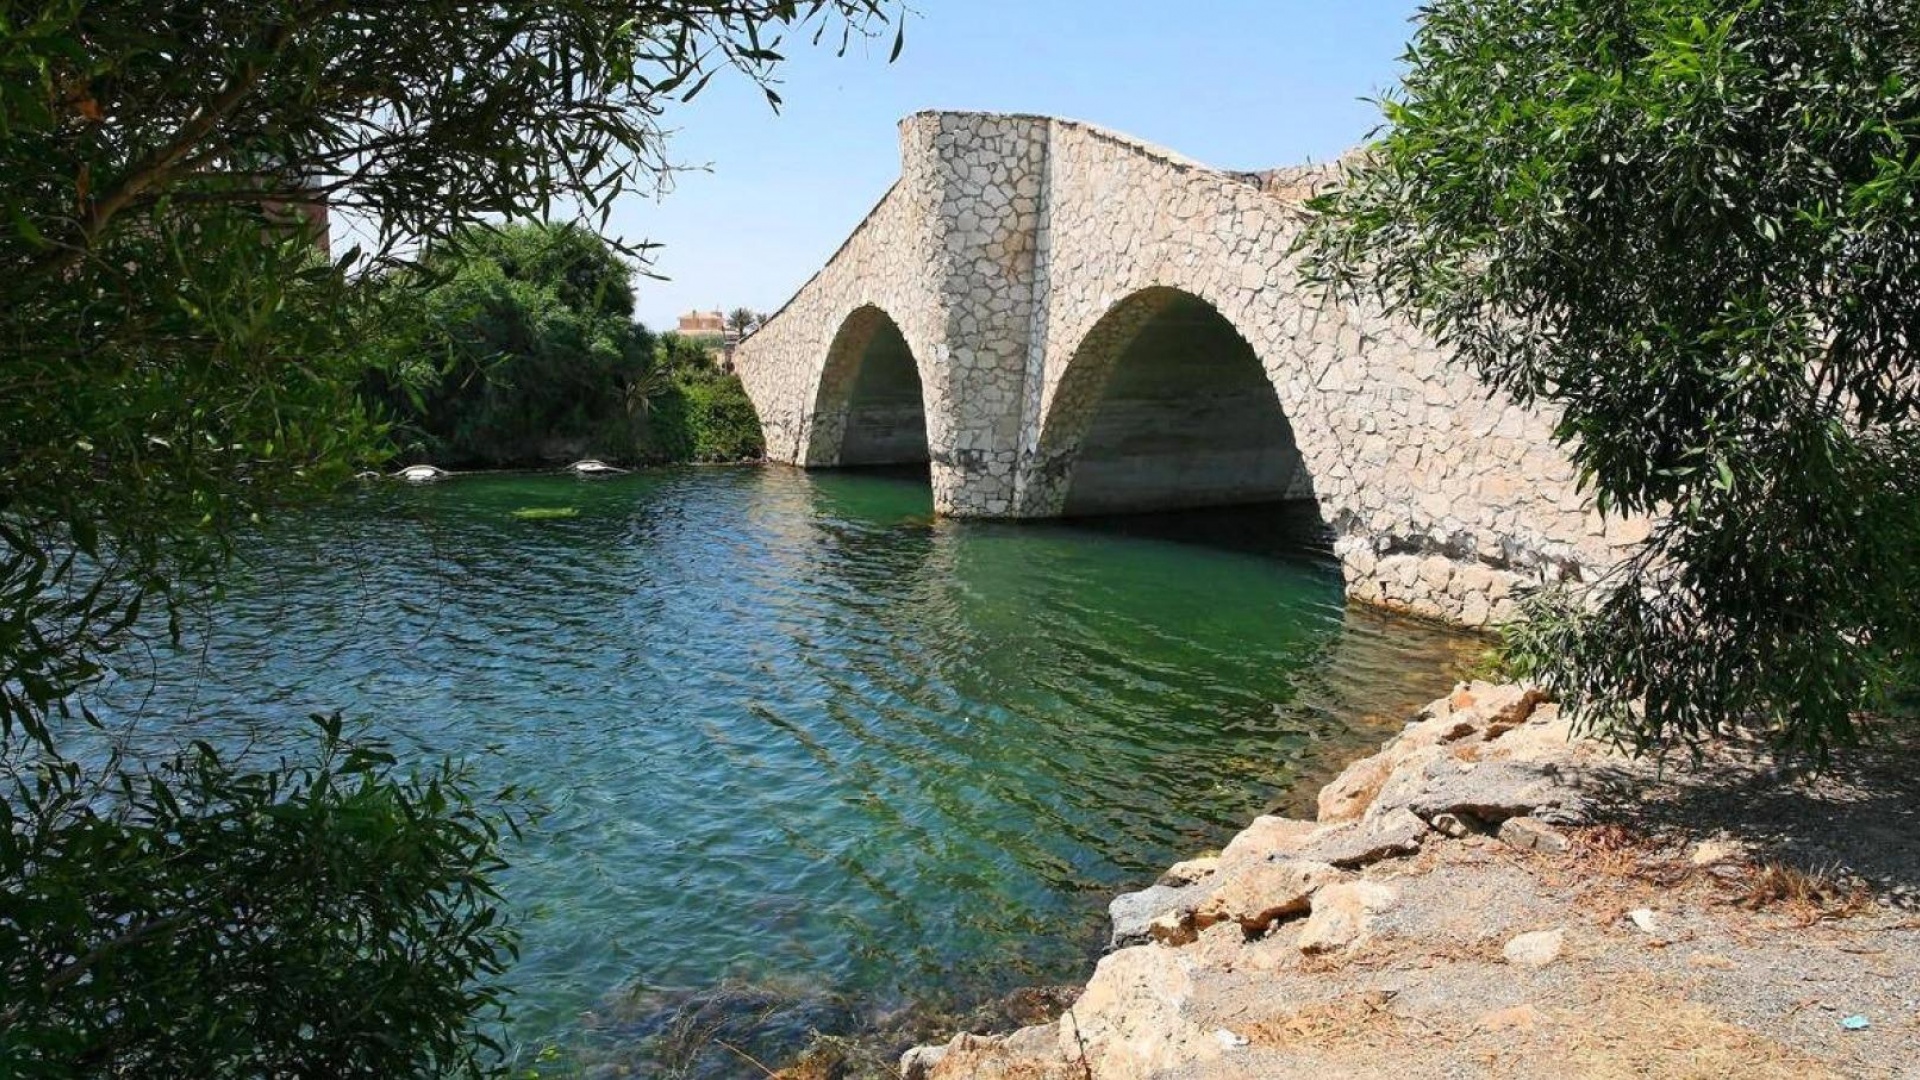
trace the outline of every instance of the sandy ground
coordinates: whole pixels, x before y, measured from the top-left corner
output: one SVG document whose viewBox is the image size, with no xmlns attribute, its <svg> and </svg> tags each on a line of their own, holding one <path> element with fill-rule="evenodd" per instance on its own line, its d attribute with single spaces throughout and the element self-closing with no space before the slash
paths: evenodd
<svg viewBox="0 0 1920 1080">
<path fill-rule="evenodd" d="M 1920 1077 L 1920 744 L 1888 736 L 1879 749 L 1844 754 L 1827 774 L 1807 777 L 1750 746 L 1720 747 L 1699 765 L 1621 760 L 1591 745 L 1558 748 L 1550 705 L 1513 735 L 1530 768 L 1545 768 L 1586 796 L 1575 822 L 1554 824 L 1541 847 L 1518 846 L 1483 819 L 1456 836 L 1427 832 L 1418 851 L 1347 868 L 1343 881 L 1373 885 L 1391 901 L 1365 915 L 1363 929 L 1337 948 L 1301 948 L 1311 922 L 1297 910 L 1252 933 L 1242 923 L 1181 916 L 1161 923 L 1157 941 L 1109 954 L 1084 995 L 1058 1021 L 997 1039 L 963 1038 L 905 1070 L 926 1077 L 1213 1080 L 1217 1078 L 1456 1077 Z M 1482 760 L 1501 757 L 1507 725 L 1443 707 L 1408 742 L 1443 740 L 1387 780 L 1493 772 Z M 1314 850 L 1270 826 L 1256 864 L 1228 858 L 1215 880 Z M 1554 946 L 1529 957 L 1508 951 L 1516 936 L 1548 934 Z"/>
<path fill-rule="evenodd" d="M 1292 946 L 1300 931 L 1287 926 L 1254 944 L 1203 940 L 1190 948 L 1215 948 L 1220 971 L 1200 977 L 1195 1024 L 1248 1038 L 1247 1050 L 1165 1076 L 1627 1077 L 1920 1076 L 1920 918 L 1839 889 L 1823 895 L 1793 892 L 1793 880 L 1741 863 L 1701 868 L 1612 825 L 1568 831 L 1574 847 L 1564 855 L 1520 852 L 1489 836 L 1439 842 L 1419 856 L 1368 874 L 1401 892 L 1367 941 L 1338 956 L 1312 959 Z M 1564 930 L 1560 958 L 1537 969 L 1506 962 L 1503 947 L 1520 933 Z M 1856 1032 L 1841 1026 L 1851 1016 L 1865 1016 L 1871 1026 Z M 1634 911 L 1651 912 L 1650 931 L 1632 921 Z"/>
</svg>

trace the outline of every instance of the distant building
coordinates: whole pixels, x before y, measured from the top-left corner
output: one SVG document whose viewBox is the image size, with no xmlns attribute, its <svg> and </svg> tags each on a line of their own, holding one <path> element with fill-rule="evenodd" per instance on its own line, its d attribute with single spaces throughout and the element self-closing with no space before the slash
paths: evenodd
<svg viewBox="0 0 1920 1080">
<path fill-rule="evenodd" d="M 716 365 L 723 371 L 731 373 L 733 369 L 733 353 L 742 338 L 740 331 L 729 325 L 723 311 L 692 311 L 678 318 L 678 334 L 685 338 L 708 342 L 712 347 L 711 356 Z"/>
<path fill-rule="evenodd" d="M 263 200 L 260 209 L 269 226 L 290 231 L 301 228 L 312 229 L 313 241 L 322 254 L 330 254 L 330 206 L 324 199 L 298 202 Z"/>
<path fill-rule="evenodd" d="M 680 316 L 678 320 L 678 333 L 684 337 L 695 338 L 712 338 L 724 341 L 729 337 L 724 314 L 719 311 L 702 312 L 694 311 Z"/>
<path fill-rule="evenodd" d="M 277 193 L 280 197 L 262 197 L 258 205 L 260 216 L 269 230 L 283 234 L 306 230 L 321 253 L 330 255 L 330 201 L 326 178 L 317 174 L 303 174 L 274 169 L 271 162 L 251 178 L 263 191 Z"/>
</svg>

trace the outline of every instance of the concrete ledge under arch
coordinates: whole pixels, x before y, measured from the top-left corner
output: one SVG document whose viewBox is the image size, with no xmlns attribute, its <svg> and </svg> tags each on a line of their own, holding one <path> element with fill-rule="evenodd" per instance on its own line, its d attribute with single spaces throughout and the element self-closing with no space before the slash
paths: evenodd
<svg viewBox="0 0 1920 1080">
<path fill-rule="evenodd" d="M 773 460 L 811 466 L 839 464 L 846 430 L 836 343 L 854 313 L 870 306 L 891 317 L 919 375 L 936 511 L 953 516 L 1035 517 L 1066 511 L 1075 450 L 1045 429 L 1079 390 L 1073 364 L 1108 318 L 1141 295 L 1202 301 L 1243 338 L 1279 404 L 1355 599 L 1479 627 L 1513 615 L 1516 590 L 1549 578 L 1591 578 L 1645 538 L 1645 522 L 1599 518 L 1575 489 L 1572 467 L 1551 439 L 1552 419 L 1493 396 L 1414 327 L 1371 304 L 1331 299 L 1303 287 L 1290 253 L 1301 226 L 1300 199 L 1338 174 L 1325 166 L 1256 173 L 1225 173 L 1087 124 L 1033 116 L 941 112 L 916 114 L 901 123 L 902 177 L 823 269 L 735 357 L 762 420 Z M 1207 431 L 1168 431 L 1167 438 L 1199 446 Z"/>
</svg>

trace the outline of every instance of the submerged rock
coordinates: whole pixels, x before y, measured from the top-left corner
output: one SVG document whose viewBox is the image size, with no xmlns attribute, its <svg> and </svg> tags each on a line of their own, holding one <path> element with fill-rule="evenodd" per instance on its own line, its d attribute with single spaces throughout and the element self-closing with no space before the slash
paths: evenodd
<svg viewBox="0 0 1920 1080">
<path fill-rule="evenodd" d="M 618 1048 L 604 1064 L 634 1075 L 669 1075 L 696 1080 L 726 1080 L 743 1075 L 742 1052 L 760 1061 L 782 1061 L 800 1052 L 818 1035 L 846 1035 L 858 1030 L 861 1021 L 845 997 L 813 988 L 729 983 L 697 991 L 649 992 L 610 1010 L 594 1030 L 597 1037 Z"/>
</svg>

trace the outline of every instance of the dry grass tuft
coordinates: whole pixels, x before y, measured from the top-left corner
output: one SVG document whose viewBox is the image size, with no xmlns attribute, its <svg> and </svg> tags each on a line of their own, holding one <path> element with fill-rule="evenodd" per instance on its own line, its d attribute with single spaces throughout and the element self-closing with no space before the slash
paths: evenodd
<svg viewBox="0 0 1920 1080">
<path fill-rule="evenodd" d="M 1713 1080 L 1736 1076 L 1744 1080 L 1828 1080 L 1836 1075 L 1822 1062 L 1719 1018 L 1704 1007 L 1649 979 L 1629 979 L 1602 986 L 1587 1001 L 1550 1008 L 1525 1003 L 1488 1013 L 1471 1026 L 1430 1024 L 1416 1015 L 1396 1014 L 1391 992 L 1352 994 L 1296 1009 L 1250 1026 L 1243 1031 L 1255 1046 L 1312 1055 L 1322 1066 L 1377 1068 L 1383 1062 L 1415 1062 L 1445 1046 L 1468 1051 L 1480 1061 L 1480 1075 L 1515 1078 L 1549 1076 L 1599 1080 Z"/>
<path fill-rule="evenodd" d="M 1747 910 L 1779 912 L 1803 925 L 1855 916 L 1873 908 L 1873 894 L 1864 884 L 1833 867 L 1805 870 L 1781 861 L 1701 867 L 1676 858 L 1656 840 L 1620 824 L 1605 824 L 1575 831 L 1574 840 L 1583 865 L 1601 876 L 1638 881 L 1668 890 L 1695 883 L 1713 889 L 1721 898 Z"/>
<path fill-rule="evenodd" d="M 1655 838 L 1621 824 L 1609 823 L 1571 831 L 1575 849 L 1587 869 L 1602 875 L 1638 879 L 1663 888 L 1676 887 L 1693 875 L 1695 868 L 1672 858 Z"/>
<path fill-rule="evenodd" d="M 1776 861 L 1759 864 L 1747 880 L 1737 903 L 1753 911 L 1778 910 L 1805 927 L 1823 920 L 1848 918 L 1872 907 L 1872 897 L 1869 891 L 1857 882 L 1845 879 L 1833 867 L 1810 872 Z"/>
<path fill-rule="evenodd" d="M 1389 1009 L 1393 994 L 1383 991 L 1372 991 L 1309 1005 L 1253 1024 L 1243 1033 L 1253 1045 L 1274 1048 L 1322 1050 L 1336 1049 L 1349 1050 L 1398 1042 L 1406 1037 L 1405 1022 Z"/>
<path fill-rule="evenodd" d="M 1592 1080 L 1717 1080 L 1736 1076 L 1744 1080 L 1825 1080 L 1836 1075 L 1818 1061 L 1717 1018 L 1697 1004 L 1646 986 L 1623 986 L 1609 992 L 1568 1030 L 1564 1074 Z"/>
</svg>

